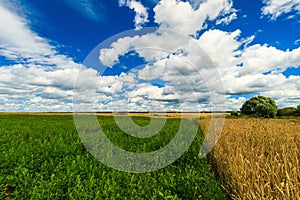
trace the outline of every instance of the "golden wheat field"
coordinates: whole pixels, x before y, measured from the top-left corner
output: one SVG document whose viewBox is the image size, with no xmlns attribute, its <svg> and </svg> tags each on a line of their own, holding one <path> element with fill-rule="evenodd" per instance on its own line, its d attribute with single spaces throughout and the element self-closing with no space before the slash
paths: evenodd
<svg viewBox="0 0 300 200">
<path fill-rule="evenodd" d="M 233 199 L 276 199 L 280 200 L 285 199 L 300 199 L 300 119 L 269 119 L 247 118 L 227 118 L 225 122 L 221 136 L 213 150 L 209 156 L 210 161 L 227 191 Z M 204 131 L 208 129 L 210 118 L 205 118 L 200 120 L 200 125 Z"/>
</svg>

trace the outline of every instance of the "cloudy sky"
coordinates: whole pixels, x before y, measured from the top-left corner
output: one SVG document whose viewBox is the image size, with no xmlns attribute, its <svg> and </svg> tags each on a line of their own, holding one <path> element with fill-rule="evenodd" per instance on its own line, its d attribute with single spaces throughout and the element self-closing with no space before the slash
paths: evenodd
<svg viewBox="0 0 300 200">
<path fill-rule="evenodd" d="M 72 111 L 77 110 L 118 111 L 122 110 L 139 111 L 153 110 L 158 111 L 175 110 L 188 111 L 211 110 L 238 110 L 244 101 L 254 95 L 263 95 L 273 97 L 280 107 L 300 105 L 300 0 L 254 0 L 250 1 L 238 0 L 115 0 L 108 1 L 102 0 L 42 0 L 0 0 L 0 111 Z"/>
</svg>

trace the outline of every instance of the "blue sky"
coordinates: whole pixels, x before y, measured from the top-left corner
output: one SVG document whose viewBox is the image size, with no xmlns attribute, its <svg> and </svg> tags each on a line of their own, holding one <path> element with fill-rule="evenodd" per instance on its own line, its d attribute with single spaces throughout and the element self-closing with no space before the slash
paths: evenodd
<svg viewBox="0 0 300 200">
<path fill-rule="evenodd" d="M 0 111 L 71 111 L 75 109 L 86 110 L 143 110 L 154 110 L 158 111 L 173 110 L 191 111 L 216 109 L 229 110 L 238 110 L 246 99 L 254 95 L 265 95 L 275 99 L 279 107 L 300 105 L 300 0 L 255 0 L 251 1 L 233 0 L 187 0 L 183 1 L 169 0 L 114 0 L 110 1 L 98 0 L 54 0 L 50 1 L 26 0 L 0 0 Z M 157 29 L 146 29 L 153 26 Z"/>
</svg>

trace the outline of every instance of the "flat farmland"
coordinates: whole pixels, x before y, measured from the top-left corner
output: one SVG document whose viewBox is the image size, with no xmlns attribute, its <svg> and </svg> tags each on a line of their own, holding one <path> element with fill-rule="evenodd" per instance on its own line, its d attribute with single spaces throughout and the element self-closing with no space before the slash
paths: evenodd
<svg viewBox="0 0 300 200">
<path fill-rule="evenodd" d="M 282 119 L 241 118 L 227 118 L 223 129 L 222 134 L 213 150 L 209 156 L 210 161 L 227 191 L 230 195 L 232 199 L 300 199 L 300 118 Z M 200 120 L 200 125 L 205 132 L 209 126 L 210 118 Z"/>
<path fill-rule="evenodd" d="M 116 170 L 106 166 L 93 157 L 86 149 L 82 143 L 77 132 L 71 115 L 56 115 L 50 114 L 40 115 L 36 113 L 23 115 L 15 114 L 0 115 L 0 199 L 227 199 L 227 195 L 209 165 L 207 158 L 199 159 L 198 154 L 203 135 L 199 128 L 194 141 L 185 153 L 180 158 L 170 165 L 157 171 L 141 173 L 129 173 Z M 153 137 L 145 139 L 135 138 L 122 132 L 115 123 L 112 116 L 98 116 L 99 123 L 107 136 L 118 146 L 128 151 L 139 152 L 147 152 L 156 150 L 166 145 L 175 135 L 182 119 L 168 118 L 162 130 Z M 141 126 L 149 124 L 149 118 L 143 117 L 133 117 L 134 121 Z M 195 122 L 187 120 L 191 123 Z"/>
<path fill-rule="evenodd" d="M 160 118 L 167 118 L 164 129 L 149 140 L 131 137 L 120 130 L 114 121 L 113 113 L 97 113 L 98 120 L 107 136 L 117 145 L 126 150 L 136 152 L 148 152 L 156 150 L 168 144 L 175 135 L 181 120 L 187 120 L 193 123 L 198 122 L 193 119 L 200 117 L 198 133 L 190 148 L 186 151 L 182 157 L 169 166 L 158 171 L 134 174 L 118 171 L 106 166 L 93 157 L 86 149 L 82 143 L 75 128 L 72 113 L 9 113 L 0 115 L 0 199 L 109 199 L 300 199 L 300 118 L 274 119 L 251 118 L 243 117 L 226 118 L 221 135 L 213 150 L 207 157 L 201 160 L 198 156 L 200 145 L 210 124 L 212 114 L 204 113 L 129 113 L 135 123 L 141 126 L 146 126 L 150 121 L 149 117 Z M 215 113 L 216 120 L 225 114 Z M 118 113 L 117 117 L 127 115 L 126 113 Z"/>
</svg>

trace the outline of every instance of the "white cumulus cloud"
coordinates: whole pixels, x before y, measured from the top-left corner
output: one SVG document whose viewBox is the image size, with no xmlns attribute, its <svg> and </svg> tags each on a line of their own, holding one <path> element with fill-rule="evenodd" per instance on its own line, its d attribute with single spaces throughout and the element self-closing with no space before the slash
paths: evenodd
<svg viewBox="0 0 300 200">
<path fill-rule="evenodd" d="M 96 70 L 82 66 L 69 57 L 60 53 L 49 41 L 32 31 L 25 18 L 12 11 L 0 3 L 0 55 L 9 60 L 14 60 L 16 64 L 0 66 L 0 111 L 70 111 L 74 105 L 83 111 L 104 110 L 125 110 L 137 111 L 154 110 L 158 111 L 169 110 L 197 111 L 198 106 L 200 110 L 213 108 L 213 103 L 218 104 L 220 109 L 239 109 L 242 103 L 246 100 L 242 95 L 259 94 L 273 97 L 280 106 L 294 106 L 299 104 L 300 76 L 285 76 L 281 73 L 289 67 L 297 68 L 300 64 L 300 48 L 288 50 L 282 50 L 267 44 L 253 44 L 255 37 L 242 38 L 243 30 L 239 29 L 229 32 L 217 29 L 208 30 L 198 37 L 194 37 L 198 30 L 203 30 L 207 21 L 213 21 L 217 24 L 228 24 L 237 17 L 237 12 L 233 7 L 232 1 L 227 0 L 205 1 L 194 1 L 162 0 L 154 7 L 155 21 L 159 26 L 157 30 L 141 36 L 136 35 L 123 37 L 112 43 L 110 47 L 99 50 L 99 62 L 111 68 L 120 63 L 123 55 L 133 50 L 147 63 L 145 66 L 115 75 L 100 76 Z M 285 4 L 272 0 L 265 1 L 266 5 L 263 10 L 265 14 L 275 18 L 282 14 L 298 9 L 298 4 L 289 1 Z M 120 0 L 119 4 L 130 8 L 136 13 L 135 20 L 136 29 L 140 29 L 148 20 L 148 11 L 138 0 Z M 165 27 L 176 31 L 166 31 Z M 223 82 L 218 81 L 219 76 Z"/>
<path fill-rule="evenodd" d="M 161 0 L 154 9 L 155 13 L 155 22 L 159 24 L 161 28 L 167 28 L 175 30 L 185 34 L 191 35 L 195 35 L 197 31 L 205 28 L 205 24 L 207 19 L 212 21 L 217 19 L 219 17 L 229 14 L 231 14 L 228 19 L 223 19 L 223 21 L 229 23 L 229 21 L 235 19 L 235 11 L 232 7 L 232 2 L 229 0 L 223 0 L 207 1 L 201 2 L 198 8 L 194 9 L 190 2 L 186 1 L 187 2 L 172 0 Z"/>
<path fill-rule="evenodd" d="M 144 7 L 142 3 L 138 1 L 134 0 L 119 0 L 119 5 L 122 6 L 126 6 L 128 7 L 136 13 L 134 21 L 135 25 L 135 29 L 138 30 L 142 28 L 142 25 L 148 22 L 149 22 L 148 17 L 148 12 L 146 7 Z"/>
<path fill-rule="evenodd" d="M 293 11 L 296 11 L 298 14 L 300 10 L 300 0 L 264 0 L 262 1 L 266 4 L 265 5 L 262 9 L 262 14 L 270 16 L 272 20 L 274 20 L 278 18 L 280 16 L 284 14 L 287 14 Z"/>
</svg>

